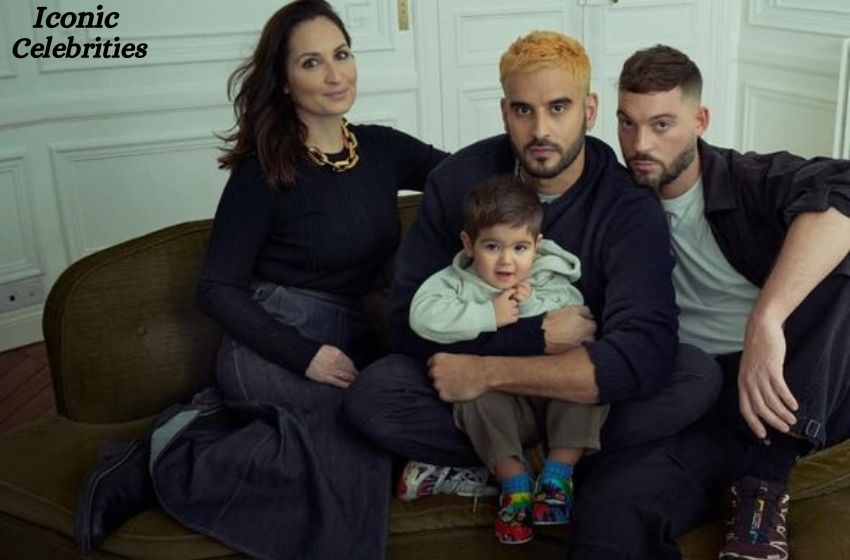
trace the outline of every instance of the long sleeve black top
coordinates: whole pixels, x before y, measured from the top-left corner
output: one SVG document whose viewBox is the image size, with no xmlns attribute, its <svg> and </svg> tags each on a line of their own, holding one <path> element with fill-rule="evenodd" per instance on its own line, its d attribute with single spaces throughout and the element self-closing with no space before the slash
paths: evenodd
<svg viewBox="0 0 850 560">
<path fill-rule="evenodd" d="M 257 158 L 245 159 L 233 172 L 225 187 L 216 212 L 208 251 L 197 291 L 199 306 L 234 338 L 267 359 L 295 372 L 304 372 L 322 344 L 302 337 L 294 328 L 280 324 L 251 298 L 250 285 L 255 281 L 268 281 L 284 286 L 306 288 L 344 296 L 361 297 L 378 286 L 384 268 L 395 252 L 400 240 L 400 226 L 397 208 L 397 194 L 400 189 L 420 189 L 428 173 L 447 154 L 399 131 L 383 126 L 365 125 L 350 127 L 358 139 L 360 160 L 354 168 L 341 173 L 305 161 L 299 166 L 297 183 L 292 189 L 273 192 L 268 188 Z"/>
<path fill-rule="evenodd" d="M 807 159 L 784 152 L 766 154 L 744 153 L 712 146 L 700 139 L 699 151 L 703 179 L 706 216 L 719 247 L 730 264 L 754 285 L 763 286 L 780 251 L 791 222 L 798 214 L 806 212 L 821 212 L 832 207 L 850 217 L 850 161 L 822 157 Z M 850 256 L 839 265 L 837 271 L 850 277 Z"/>
<path fill-rule="evenodd" d="M 666 383 L 672 371 L 677 343 L 677 310 L 671 276 L 673 265 L 667 224 L 657 198 L 649 191 L 636 187 L 609 147 L 595 138 L 586 138 L 586 158 L 583 175 L 565 194 L 544 207 L 543 235 L 579 257 L 583 275 L 577 284 L 598 323 L 597 341 L 587 346 L 594 368 L 601 403 L 651 394 Z M 420 213 L 399 252 L 391 298 L 390 321 L 396 351 L 424 357 L 436 351 L 464 352 L 482 355 L 514 355 L 543 354 L 542 316 L 522 320 L 468 342 L 437 346 L 416 336 L 408 327 L 409 306 L 416 289 L 430 275 L 449 264 L 460 247 L 459 235 L 463 224 L 462 201 L 467 190 L 493 173 L 512 173 L 515 159 L 508 138 L 504 134 L 472 145 L 445 160 L 429 177 Z"/>
</svg>

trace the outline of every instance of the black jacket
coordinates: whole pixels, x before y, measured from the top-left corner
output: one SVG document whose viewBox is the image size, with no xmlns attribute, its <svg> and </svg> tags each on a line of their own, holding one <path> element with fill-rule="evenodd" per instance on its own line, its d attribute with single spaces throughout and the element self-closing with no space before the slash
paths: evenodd
<svg viewBox="0 0 850 560">
<path fill-rule="evenodd" d="M 733 150 L 713 147 L 700 139 L 699 149 L 705 201 L 705 214 L 720 249 L 731 265 L 752 283 L 760 287 L 764 284 L 778 255 L 791 222 L 799 213 L 824 211 L 832 206 L 850 217 L 850 161 L 819 157 L 808 160 L 783 151 L 770 154 L 740 153 Z M 850 259 L 846 258 L 836 271 L 850 276 Z"/>
</svg>

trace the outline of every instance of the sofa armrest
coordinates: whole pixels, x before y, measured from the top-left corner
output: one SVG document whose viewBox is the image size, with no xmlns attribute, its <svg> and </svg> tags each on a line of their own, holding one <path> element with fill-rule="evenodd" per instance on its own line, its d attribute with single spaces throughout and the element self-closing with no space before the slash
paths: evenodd
<svg viewBox="0 0 850 560">
<path fill-rule="evenodd" d="M 210 381 L 215 349 L 220 332 L 217 326 L 196 308 L 195 289 L 212 222 L 205 220 L 172 226 L 94 253 L 74 263 L 60 276 L 48 295 L 43 318 L 43 327 L 58 411 L 73 420 L 99 423 L 128 421 L 155 414 L 175 402 L 183 400 Z"/>
</svg>

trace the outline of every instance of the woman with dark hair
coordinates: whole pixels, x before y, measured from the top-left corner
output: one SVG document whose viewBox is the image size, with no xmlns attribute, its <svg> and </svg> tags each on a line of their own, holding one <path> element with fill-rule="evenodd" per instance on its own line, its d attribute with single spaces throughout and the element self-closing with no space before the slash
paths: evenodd
<svg viewBox="0 0 850 560">
<path fill-rule="evenodd" d="M 388 277 L 385 271 L 401 239 L 396 197 L 400 188 L 421 188 L 428 173 L 446 154 L 388 126 L 350 125 L 344 118 L 356 98 L 357 70 L 349 36 L 340 18 L 325 0 L 297 0 L 281 8 L 266 24 L 252 57 L 231 76 L 228 86 L 235 94 L 236 124 L 219 163 L 232 171 L 219 203 L 198 290 L 199 306 L 224 328 L 216 363 L 216 388 L 197 395 L 190 406 L 163 413 L 151 438 L 150 454 L 127 450 L 126 471 L 135 463 L 140 473 L 149 463 L 153 489 L 162 508 L 181 523 L 251 556 L 264 559 L 385 558 L 391 484 L 389 455 L 366 441 L 344 421 L 340 409 L 344 392 L 361 368 L 379 355 L 375 325 L 360 302 Z M 111 500 L 96 473 L 89 478 L 84 493 L 94 497 L 77 510 L 86 530 L 77 532 L 84 549 L 96 547 L 111 527 L 145 502 L 139 498 Z"/>
<path fill-rule="evenodd" d="M 222 326 L 231 338 L 268 361 L 319 383 L 345 388 L 354 378 L 358 358 L 362 366 L 375 336 L 368 335 L 343 354 L 334 345 L 304 334 L 280 316 L 283 311 L 264 309 L 258 299 L 256 282 L 272 283 L 289 291 L 285 299 L 303 298 L 303 290 L 325 294 L 321 299 L 358 300 L 378 286 L 382 273 L 397 248 L 400 236 L 397 212 L 397 189 L 421 187 L 427 174 L 446 154 L 388 127 L 349 125 L 344 117 L 356 97 L 357 70 L 348 33 L 332 8 L 322 0 L 299 0 L 280 9 L 266 24 L 253 56 L 232 75 L 229 86 L 240 85 L 235 98 L 236 128 L 226 139 L 231 144 L 219 161 L 233 171 L 216 214 L 210 245 L 198 292 L 200 306 Z"/>
</svg>

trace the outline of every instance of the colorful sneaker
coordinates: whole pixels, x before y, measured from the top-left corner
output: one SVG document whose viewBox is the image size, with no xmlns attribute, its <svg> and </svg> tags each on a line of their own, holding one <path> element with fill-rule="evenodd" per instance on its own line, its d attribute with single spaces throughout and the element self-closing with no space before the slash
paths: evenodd
<svg viewBox="0 0 850 560">
<path fill-rule="evenodd" d="M 788 560 L 788 549 L 786 520 L 789 498 L 785 484 L 766 481 L 751 477 L 744 477 L 732 487 L 732 502 L 733 514 L 727 525 L 728 530 L 725 544 L 719 555 L 720 560 L 744 559 L 749 560 Z"/>
<path fill-rule="evenodd" d="M 494 523 L 494 532 L 500 543 L 505 544 L 523 544 L 533 539 L 534 535 L 531 520 L 531 497 L 529 492 L 522 492 L 518 493 L 503 493 L 500 497 L 500 508 Z"/>
<path fill-rule="evenodd" d="M 532 508 L 532 520 L 535 525 L 561 525 L 569 523 L 573 497 L 572 478 L 547 477 L 546 479 L 539 479 L 535 485 L 534 500 Z"/>
<path fill-rule="evenodd" d="M 454 494 L 464 497 L 494 496 L 499 493 L 498 489 L 487 485 L 489 474 L 485 467 L 467 468 L 442 467 L 415 461 L 408 461 L 397 484 L 397 497 L 404 501 L 412 501 L 423 496 L 438 494 Z"/>
</svg>

